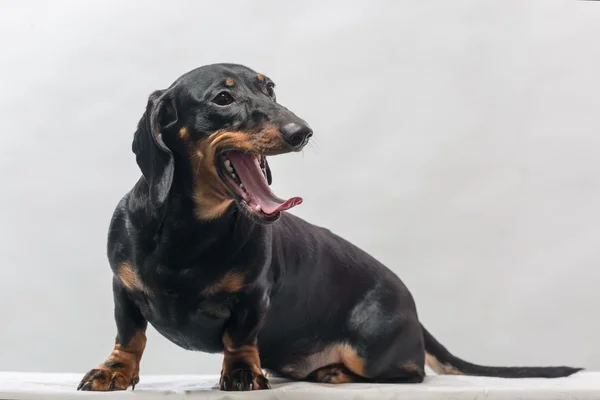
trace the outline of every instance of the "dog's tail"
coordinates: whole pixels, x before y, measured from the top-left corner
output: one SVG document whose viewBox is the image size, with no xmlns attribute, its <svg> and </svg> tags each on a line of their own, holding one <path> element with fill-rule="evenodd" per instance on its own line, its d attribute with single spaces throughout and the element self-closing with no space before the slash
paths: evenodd
<svg viewBox="0 0 600 400">
<path fill-rule="evenodd" d="M 573 374 L 583 369 L 564 366 L 548 367 L 503 367 L 483 366 L 470 363 L 459 358 L 453 355 L 441 344 L 421 325 L 423 334 L 426 356 L 426 364 L 434 371 L 438 374 L 451 375 L 465 375 L 510 378 L 531 378 L 535 377 L 548 378 L 552 378 L 565 377 Z"/>
</svg>

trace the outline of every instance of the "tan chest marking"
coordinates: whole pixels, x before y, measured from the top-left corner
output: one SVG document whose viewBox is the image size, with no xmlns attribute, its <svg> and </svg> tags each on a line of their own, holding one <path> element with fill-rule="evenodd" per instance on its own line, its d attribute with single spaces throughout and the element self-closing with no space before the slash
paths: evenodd
<svg viewBox="0 0 600 400">
<path fill-rule="evenodd" d="M 203 295 L 213 295 L 222 292 L 233 293 L 243 289 L 245 277 L 244 274 L 238 271 L 234 270 L 230 270 L 225 274 L 216 282 L 206 287 L 203 291 Z"/>
</svg>

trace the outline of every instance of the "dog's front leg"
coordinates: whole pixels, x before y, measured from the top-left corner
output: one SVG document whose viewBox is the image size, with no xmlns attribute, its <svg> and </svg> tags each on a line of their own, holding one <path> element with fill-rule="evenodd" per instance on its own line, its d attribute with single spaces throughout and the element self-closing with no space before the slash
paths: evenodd
<svg viewBox="0 0 600 400">
<path fill-rule="evenodd" d="M 117 327 L 117 335 L 114 347 L 108 358 L 86 374 L 78 386 L 77 390 L 96 391 L 126 390 L 129 386 L 135 387 L 139 380 L 139 365 L 146 343 L 146 332 L 147 322 L 123 285 L 118 279 L 113 278 L 114 314 Z"/>
<path fill-rule="evenodd" d="M 242 295 L 225 327 L 224 333 L 222 338 L 224 347 L 224 356 L 219 389 L 229 391 L 242 391 L 266 389 L 270 388 L 269 382 L 262 372 L 257 345 L 257 338 L 264 321 L 269 304 L 269 298 L 266 291 L 258 289 L 253 292 Z"/>
</svg>

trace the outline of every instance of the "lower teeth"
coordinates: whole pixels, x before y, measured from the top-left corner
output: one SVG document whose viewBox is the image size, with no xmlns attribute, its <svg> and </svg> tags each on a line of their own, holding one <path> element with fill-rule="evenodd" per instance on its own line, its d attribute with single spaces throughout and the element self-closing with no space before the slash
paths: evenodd
<svg viewBox="0 0 600 400">
<path fill-rule="evenodd" d="M 226 170 L 233 179 L 237 180 L 237 175 L 236 177 L 235 171 L 232 166 L 231 161 L 225 158 L 224 165 Z M 262 171 L 265 176 L 266 176 L 266 169 L 264 165 L 264 161 L 260 160 L 259 164 Z M 262 212 L 262 208 L 260 204 L 252 207 L 256 212 Z M 246 199 L 241 199 L 241 203 L 245 206 L 250 206 L 248 203 Z M 245 194 L 244 186 L 243 183 L 239 182 L 239 187 L 244 190 Z"/>
</svg>

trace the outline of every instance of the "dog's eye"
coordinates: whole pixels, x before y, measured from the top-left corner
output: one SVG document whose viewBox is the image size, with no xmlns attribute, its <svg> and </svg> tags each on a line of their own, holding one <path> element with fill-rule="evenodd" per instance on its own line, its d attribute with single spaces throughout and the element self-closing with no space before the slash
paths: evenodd
<svg viewBox="0 0 600 400">
<path fill-rule="evenodd" d="M 225 106 L 230 104 L 234 102 L 233 98 L 229 93 L 225 92 L 221 92 L 213 99 L 213 103 L 214 103 L 220 106 Z"/>
<path fill-rule="evenodd" d="M 276 97 L 274 89 L 274 85 L 271 83 L 270 82 L 267 86 L 267 92 L 270 98 L 271 97 L 274 101 Z"/>
</svg>

